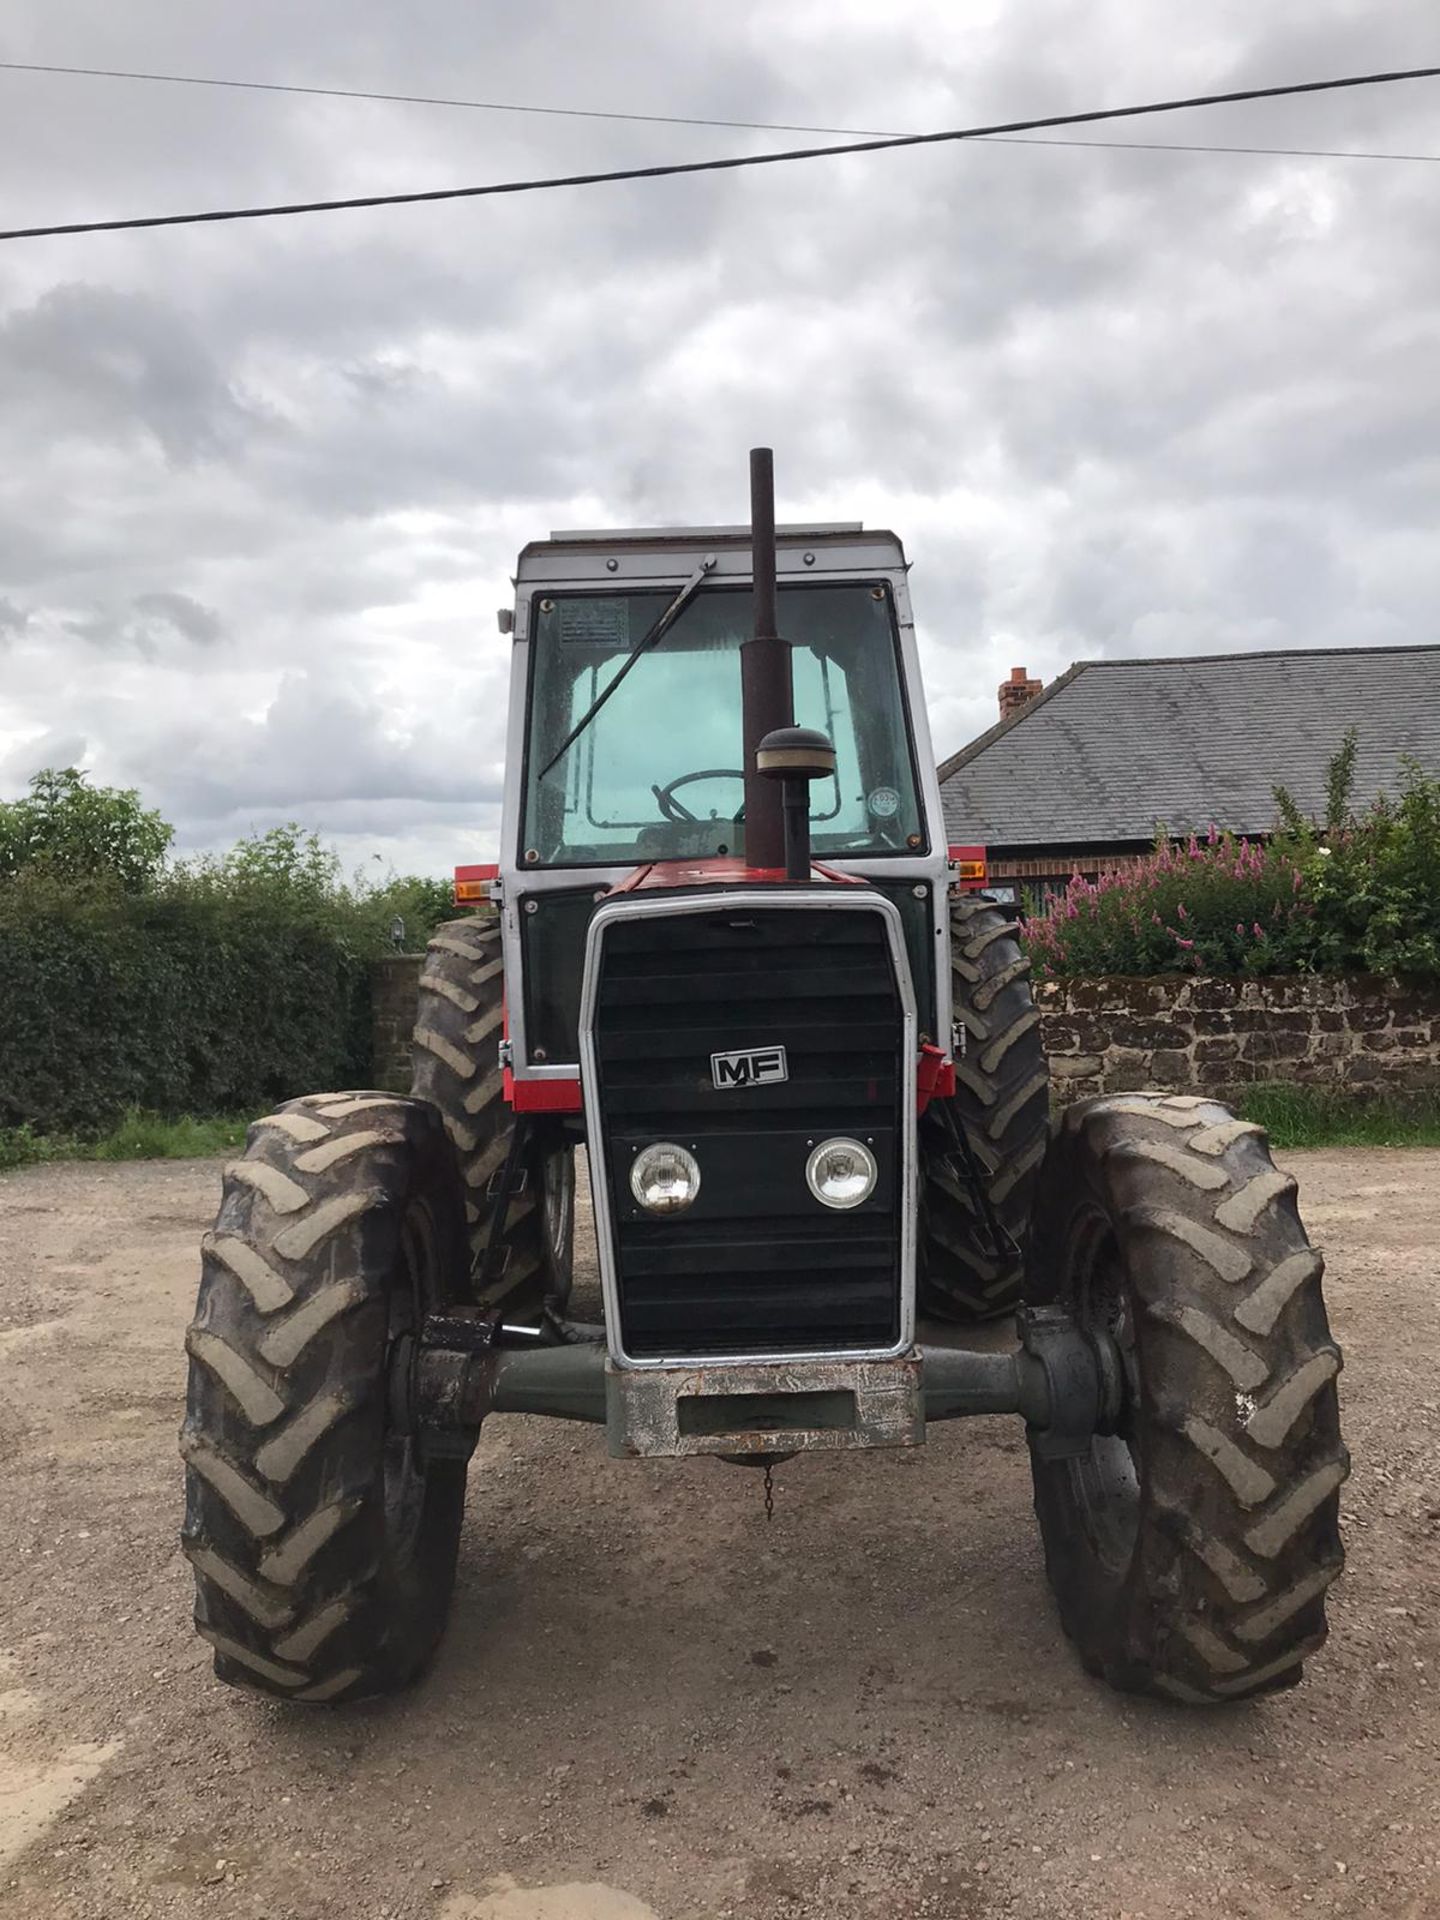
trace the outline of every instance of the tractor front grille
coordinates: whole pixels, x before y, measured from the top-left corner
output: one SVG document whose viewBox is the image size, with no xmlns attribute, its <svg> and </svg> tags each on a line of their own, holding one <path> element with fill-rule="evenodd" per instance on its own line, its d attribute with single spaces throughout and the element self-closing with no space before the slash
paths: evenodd
<svg viewBox="0 0 1440 1920">
<path fill-rule="evenodd" d="M 771 904 L 759 887 L 739 905 L 716 910 L 702 894 L 682 912 L 623 911 L 598 926 L 598 975 L 593 998 L 593 1084 L 585 1088 L 590 1129 L 603 1137 L 620 1352 L 633 1359 L 890 1350 L 902 1327 L 903 1100 L 905 1019 L 883 908 L 871 893 L 844 907 Z M 838 1134 L 868 1143 L 880 1170 L 875 1193 L 857 1209 L 836 1212 L 811 1196 L 804 1173 L 811 1148 Z M 684 1214 L 657 1217 L 638 1206 L 630 1187 L 634 1155 L 656 1141 L 676 1141 L 693 1152 L 702 1172 L 698 1199 Z M 716 1087 L 712 1055 L 770 1056 L 783 1047 L 787 1077 Z"/>
</svg>

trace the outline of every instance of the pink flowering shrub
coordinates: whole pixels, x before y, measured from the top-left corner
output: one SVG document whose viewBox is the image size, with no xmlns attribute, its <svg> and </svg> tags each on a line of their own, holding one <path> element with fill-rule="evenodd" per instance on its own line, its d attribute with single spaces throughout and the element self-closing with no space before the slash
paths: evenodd
<svg viewBox="0 0 1440 1920">
<path fill-rule="evenodd" d="M 1291 850 L 1213 833 L 1208 841 L 1160 842 L 1149 856 L 1123 870 L 1104 873 L 1093 881 L 1074 875 L 1063 894 L 1051 899 L 1045 912 L 1024 921 L 1024 937 L 1038 974 L 1258 973 L 1295 970 L 1307 945 L 1309 909 Z"/>
<path fill-rule="evenodd" d="M 1146 859 L 1093 881 L 1078 876 L 1021 928 L 1038 976 L 1189 972 L 1226 975 L 1359 970 L 1440 979 L 1440 781 L 1413 762 L 1406 763 L 1397 799 L 1378 799 L 1357 816 L 1351 805 L 1356 744 L 1352 730 L 1328 767 L 1325 825 L 1307 820 L 1284 789 L 1275 789 L 1280 831 L 1266 844 L 1211 831 L 1180 844 L 1162 836 Z"/>
</svg>

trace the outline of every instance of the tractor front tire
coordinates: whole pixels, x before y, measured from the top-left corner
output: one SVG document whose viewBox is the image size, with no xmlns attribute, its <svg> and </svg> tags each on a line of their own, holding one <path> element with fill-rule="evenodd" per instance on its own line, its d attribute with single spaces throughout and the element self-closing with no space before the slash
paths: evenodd
<svg viewBox="0 0 1440 1920">
<path fill-rule="evenodd" d="M 499 919 L 478 916 L 444 924 L 429 942 L 420 982 L 413 1045 L 412 1095 L 437 1107 L 455 1151 L 465 1187 L 465 1208 L 472 1259 L 478 1267 L 489 1247 L 515 1121 L 504 1095 L 499 1053 L 504 1017 L 504 977 Z M 574 1154 L 551 1122 L 549 1133 L 538 1131 L 528 1146 L 517 1192 L 508 1206 L 502 1245 L 491 1262 L 493 1277 L 477 1304 L 513 1315 L 538 1311 L 546 1301 L 562 1309 L 570 1293 L 573 1260 Z"/>
<path fill-rule="evenodd" d="M 1024 1244 L 1029 1231 L 1033 1194 L 1049 1131 L 1049 1075 L 1039 1020 L 1030 992 L 1029 966 L 1010 920 L 990 901 L 974 896 L 954 903 L 951 916 L 951 971 L 954 1020 L 963 1050 L 956 1055 L 956 1093 L 949 1102 L 932 1101 L 920 1126 L 922 1172 L 919 1292 L 922 1309 L 946 1320 L 984 1321 L 1013 1310 L 1022 1296 Z M 942 1112 L 945 1105 L 968 1139 L 990 1210 L 1016 1250 L 997 1249 Z"/>
<path fill-rule="evenodd" d="M 461 1459 L 428 1460 L 407 1428 L 396 1376 L 426 1314 L 451 1306 L 468 1267 L 459 1180 L 438 1116 L 419 1102 L 383 1093 L 359 1092 L 295 1099 L 250 1128 L 244 1157 L 227 1166 L 219 1215 L 206 1239 L 196 1316 L 187 1336 L 189 1387 L 181 1445 L 187 1471 L 182 1544 L 196 1579 L 196 1630 L 212 1644 L 218 1678 L 288 1700 L 337 1703 L 401 1687 L 424 1668 L 443 1630 L 453 1583 L 467 1472 Z"/>
<path fill-rule="evenodd" d="M 1088 1669 L 1119 1687 L 1198 1704 L 1232 1701 L 1293 1684 L 1326 1635 L 1325 1595 L 1342 1566 L 1337 1493 L 1349 1466 L 1340 1438 L 1336 1381 L 1342 1358 L 1330 1335 L 1321 1290 L 1322 1257 L 1310 1246 L 1297 1211 L 1294 1180 L 1274 1167 L 1263 1130 L 1207 1098 L 1134 1095 L 1079 1102 L 1066 1111 L 1043 1172 L 1029 1254 L 1028 1303 L 1062 1306 L 1121 1363 L 1123 1409 L 1114 1432 L 1095 1436 L 1078 1457 L 1052 1458 L 1041 1431 L 1030 1435 L 1036 1510 L 1062 1621 Z"/>
</svg>

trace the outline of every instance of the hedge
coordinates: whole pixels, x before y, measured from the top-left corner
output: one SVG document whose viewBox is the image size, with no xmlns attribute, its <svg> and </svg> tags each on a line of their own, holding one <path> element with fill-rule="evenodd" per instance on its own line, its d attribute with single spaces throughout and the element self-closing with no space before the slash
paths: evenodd
<svg viewBox="0 0 1440 1920">
<path fill-rule="evenodd" d="M 38 1132 L 102 1132 L 131 1107 L 166 1114 L 263 1111 L 277 1100 L 314 1089 L 364 1084 L 369 1074 L 369 989 L 367 948 L 333 914 L 298 912 L 284 901 L 190 886 L 130 896 L 113 889 L 62 890 L 52 884 L 0 884 L 0 1126 L 28 1125 Z"/>
</svg>

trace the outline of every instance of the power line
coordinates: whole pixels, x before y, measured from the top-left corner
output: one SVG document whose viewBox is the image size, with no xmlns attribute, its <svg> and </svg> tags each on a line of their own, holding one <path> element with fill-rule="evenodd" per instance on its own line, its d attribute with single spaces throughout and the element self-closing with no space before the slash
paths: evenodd
<svg viewBox="0 0 1440 1920">
<path fill-rule="evenodd" d="M 138 81 L 459 109 L 488 112 L 739 130 L 830 135 L 841 137 L 885 137 L 888 130 L 847 128 L 617 111 L 460 98 L 141 71 L 0 61 L 0 70 Z"/>
<path fill-rule="evenodd" d="M 1146 142 L 1117 140 L 1090 141 L 1060 138 L 1002 137 L 980 141 L 986 145 L 1006 144 L 1097 151 L 1106 150 L 1350 160 L 1440 163 L 1440 154 L 1389 151 L 1384 150 L 1322 149 L 1201 143 Z"/>
<path fill-rule="evenodd" d="M 889 136 L 832 146 L 781 151 L 464 187 L 76 223 L 0 231 L 0 241 L 213 223 L 355 209 L 498 196 L 636 180 L 720 172 L 845 155 L 927 146 L 1265 99 L 1296 96 L 1440 76 L 1440 68 L 1419 68 L 1193 96 L 1126 107 L 1017 120 L 928 134 Z"/>
<path fill-rule="evenodd" d="M 812 134 L 869 140 L 899 137 L 893 129 L 870 129 L 619 111 L 259 81 L 220 77 L 0 60 L 0 71 L 22 72 L 190 86 L 394 104 L 417 105 L 504 114 L 578 118 L 616 122 L 764 132 Z M 1342 149 L 1320 149 L 1226 144 L 1009 138 L 989 135 L 992 144 L 1016 144 L 1098 150 L 1106 149 L 1380 161 L 1440 162 L 1440 154 Z"/>
</svg>

